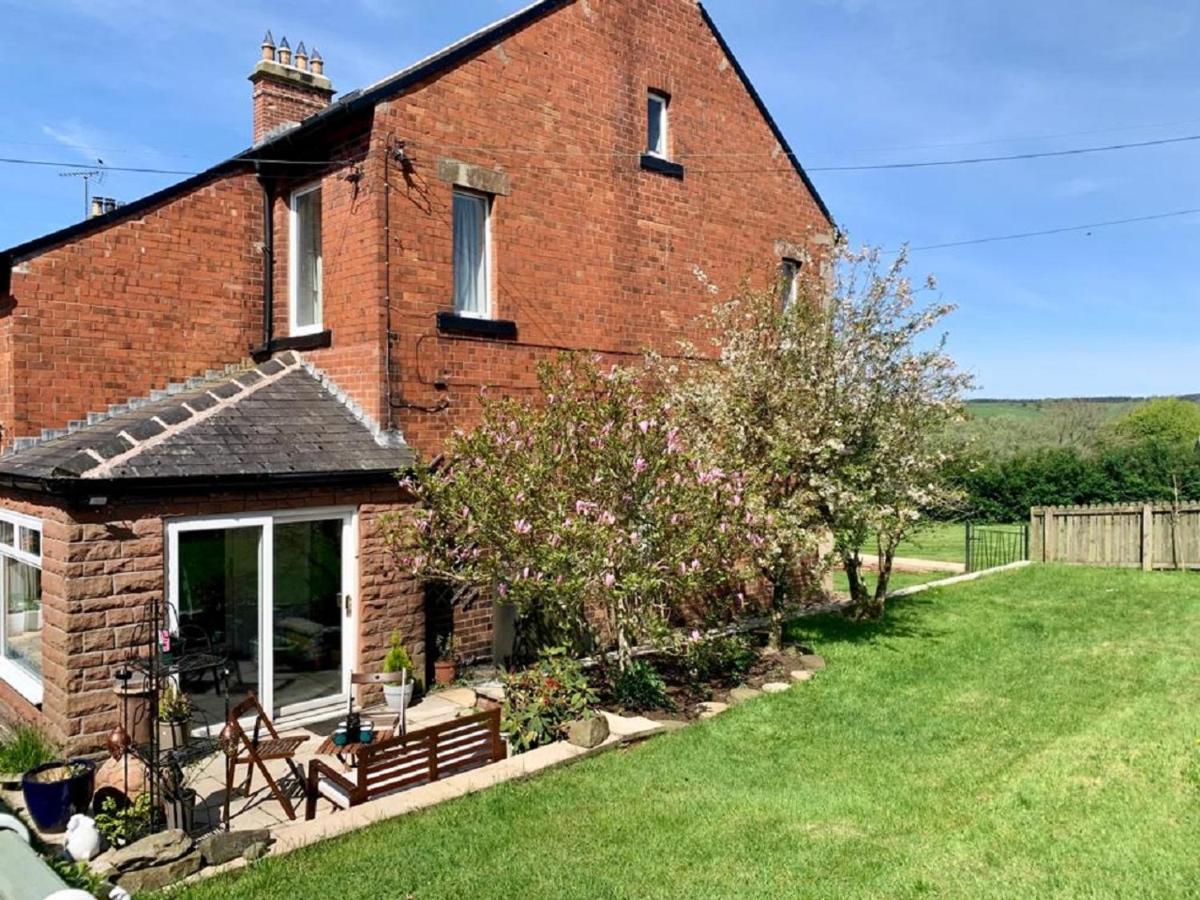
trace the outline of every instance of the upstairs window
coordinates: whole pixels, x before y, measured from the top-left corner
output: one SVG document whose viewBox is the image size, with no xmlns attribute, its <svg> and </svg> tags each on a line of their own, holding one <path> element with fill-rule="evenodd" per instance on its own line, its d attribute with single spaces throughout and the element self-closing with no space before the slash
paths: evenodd
<svg viewBox="0 0 1200 900">
<path fill-rule="evenodd" d="M 647 136 L 646 153 L 664 159 L 668 157 L 668 117 L 669 97 L 661 92 L 649 91 L 647 105 Z"/>
<path fill-rule="evenodd" d="M 785 258 L 780 265 L 780 294 L 783 310 L 787 311 L 795 302 L 798 296 L 799 288 L 799 279 L 801 264 L 798 260 Z"/>
<path fill-rule="evenodd" d="M 41 524 L 37 520 L 0 510 L 0 646 L 0 677 L 33 703 L 40 703 L 42 698 Z"/>
<path fill-rule="evenodd" d="M 453 237 L 454 309 L 458 315 L 475 318 L 487 318 L 491 317 L 489 229 L 491 200 L 490 196 L 456 189 L 453 195 Z"/>
<path fill-rule="evenodd" d="M 321 188 L 317 185 L 296 190 L 291 196 L 290 233 L 290 332 L 293 337 L 312 334 L 323 331 L 322 266 L 322 231 Z"/>
</svg>

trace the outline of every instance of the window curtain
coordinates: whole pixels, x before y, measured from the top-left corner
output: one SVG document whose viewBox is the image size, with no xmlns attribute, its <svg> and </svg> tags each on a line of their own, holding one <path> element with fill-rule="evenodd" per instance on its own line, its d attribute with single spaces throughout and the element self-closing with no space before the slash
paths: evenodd
<svg viewBox="0 0 1200 900">
<path fill-rule="evenodd" d="M 487 315 L 486 228 L 487 198 L 456 193 L 453 199 L 453 211 L 454 243 L 453 250 L 455 311 L 461 314 L 482 317 Z"/>
</svg>

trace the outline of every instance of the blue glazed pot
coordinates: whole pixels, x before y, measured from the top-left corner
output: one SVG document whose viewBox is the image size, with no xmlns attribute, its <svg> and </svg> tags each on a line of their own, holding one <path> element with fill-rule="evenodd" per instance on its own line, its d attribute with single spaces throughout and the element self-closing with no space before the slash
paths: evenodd
<svg viewBox="0 0 1200 900">
<path fill-rule="evenodd" d="M 73 759 L 68 761 L 56 761 L 44 764 L 26 772 L 22 778 L 22 791 L 27 809 L 40 830 L 44 832 L 58 831 L 64 828 L 69 817 L 76 812 L 86 812 L 94 790 L 95 763 L 85 759 Z M 47 782 L 32 780 L 38 774 L 64 765 L 76 770 L 77 774 L 65 779 Z"/>
</svg>

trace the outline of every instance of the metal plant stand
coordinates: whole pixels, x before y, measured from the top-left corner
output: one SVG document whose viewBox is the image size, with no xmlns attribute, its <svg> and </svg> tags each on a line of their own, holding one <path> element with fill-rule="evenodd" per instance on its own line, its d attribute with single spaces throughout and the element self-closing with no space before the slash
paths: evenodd
<svg viewBox="0 0 1200 900">
<path fill-rule="evenodd" d="M 228 681 L 229 670 L 227 657 L 209 648 L 193 652 L 173 633 L 162 601 L 147 602 L 128 649 L 125 669 L 144 677 L 144 694 L 149 725 L 147 741 L 142 742 L 130 740 L 126 751 L 146 768 L 145 790 L 149 794 L 151 814 L 150 832 L 160 831 L 165 827 L 167 817 L 157 815 L 165 803 L 183 799 L 187 789 L 185 768 L 221 751 L 220 741 L 205 713 L 193 707 L 191 720 L 186 727 L 194 731 L 196 725 L 205 726 L 201 735 L 192 734 L 183 746 L 161 747 L 159 704 L 165 687 L 173 682 L 179 689 L 190 675 L 213 674 L 214 689 L 222 696 L 227 719 L 229 707 Z M 123 727 L 127 734 L 132 734 L 131 709 L 134 705 L 126 702 L 123 711 Z"/>
</svg>

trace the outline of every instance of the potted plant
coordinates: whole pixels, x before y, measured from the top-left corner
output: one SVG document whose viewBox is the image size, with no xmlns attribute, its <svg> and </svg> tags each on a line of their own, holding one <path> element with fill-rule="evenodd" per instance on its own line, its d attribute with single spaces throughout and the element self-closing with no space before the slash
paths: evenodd
<svg viewBox="0 0 1200 900">
<path fill-rule="evenodd" d="M 28 811 L 41 831 L 57 831 L 62 829 L 72 814 L 86 812 L 92 796 L 94 784 L 95 763 L 87 759 L 54 760 L 31 769 L 24 774 L 21 782 L 22 792 Z"/>
<path fill-rule="evenodd" d="M 414 688 L 412 677 L 412 661 L 402 642 L 399 632 L 394 630 L 390 638 L 388 651 L 383 661 L 382 670 L 385 674 L 407 672 L 408 676 L 404 684 L 396 683 L 384 683 L 383 688 L 387 709 L 402 713 L 412 699 Z"/>
<path fill-rule="evenodd" d="M 437 657 L 434 664 L 435 676 L 435 683 L 439 685 L 447 685 L 453 683 L 457 676 L 458 654 L 458 641 L 452 633 L 438 637 L 437 644 Z"/>
<path fill-rule="evenodd" d="M 193 708 L 191 701 L 174 681 L 168 681 L 162 691 L 159 702 L 159 720 L 158 725 L 160 750 L 170 750 L 185 746 L 188 742 Z"/>
</svg>

